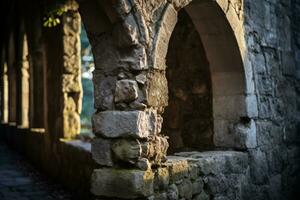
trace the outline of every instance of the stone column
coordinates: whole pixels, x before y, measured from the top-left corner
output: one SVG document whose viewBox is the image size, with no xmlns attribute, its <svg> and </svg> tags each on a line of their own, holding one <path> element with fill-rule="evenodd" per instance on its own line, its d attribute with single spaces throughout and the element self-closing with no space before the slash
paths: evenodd
<svg viewBox="0 0 300 200">
<path fill-rule="evenodd" d="M 47 105 L 48 109 L 48 132 L 57 140 L 61 138 L 68 139 L 73 138 L 80 133 L 80 117 L 82 102 L 81 68 L 80 47 L 80 37 L 81 21 L 80 16 L 77 10 L 78 4 L 70 2 L 70 5 L 68 5 L 69 11 L 62 16 L 62 23 L 56 27 L 47 29 L 45 31 L 45 36 L 47 56 L 47 82 L 52 84 L 48 84 L 48 101 Z"/>
<path fill-rule="evenodd" d="M 44 88 L 45 90 L 44 83 L 44 77 L 45 79 L 44 72 L 45 68 L 44 57 L 44 51 L 42 43 L 42 30 L 40 18 L 36 16 L 40 15 L 32 15 L 36 18 L 33 19 L 32 23 L 28 32 L 28 39 L 30 63 L 30 121 L 30 127 L 35 129 L 44 128 L 45 123 L 44 116 Z"/>
<path fill-rule="evenodd" d="M 18 66 L 19 73 L 18 82 L 19 93 L 18 98 L 19 112 L 17 121 L 17 125 L 18 125 L 23 128 L 27 128 L 29 125 L 29 68 L 28 53 L 28 49 L 27 38 L 26 34 L 21 35 L 20 56 Z"/>
<path fill-rule="evenodd" d="M 166 66 L 165 59 L 167 52 L 169 39 L 177 20 L 177 13 L 178 5 L 162 1 L 130 1 L 122 0 L 116 2 L 110 7 L 115 8 L 114 13 L 109 12 L 114 25 L 111 31 L 100 34 L 94 34 L 87 28 L 95 59 L 96 68 L 93 75 L 95 99 L 94 100 L 97 111 L 92 117 L 93 128 L 96 138 L 92 144 L 92 153 L 94 160 L 103 167 L 95 170 L 92 176 L 92 193 L 96 195 L 114 198 L 130 199 L 151 196 L 153 192 L 154 169 L 163 167 L 166 160 L 166 154 L 168 146 L 167 138 L 161 134 L 162 116 L 163 111 L 168 102 L 168 91 L 165 73 Z"/>
<path fill-rule="evenodd" d="M 8 123 L 8 74 L 7 63 L 6 59 L 5 48 L 2 49 L 1 66 L 1 123 Z"/>
<path fill-rule="evenodd" d="M 81 57 L 80 53 L 81 47 L 80 41 L 81 21 L 80 16 L 77 10 L 77 3 L 74 7 L 65 14 L 64 14 L 62 19 L 63 43 L 63 60 L 62 83 L 62 98 L 63 106 L 62 110 L 63 118 L 63 127 L 64 138 L 73 138 L 80 133 L 80 116 L 82 105 L 82 96 L 81 73 Z"/>
<path fill-rule="evenodd" d="M 17 94 L 17 82 L 16 78 L 17 78 L 15 55 L 15 40 L 14 35 L 15 34 L 11 33 L 8 44 L 8 60 L 7 64 L 8 84 L 8 121 L 11 125 L 15 125 L 16 123 L 16 112 L 17 102 L 16 98 Z"/>
</svg>

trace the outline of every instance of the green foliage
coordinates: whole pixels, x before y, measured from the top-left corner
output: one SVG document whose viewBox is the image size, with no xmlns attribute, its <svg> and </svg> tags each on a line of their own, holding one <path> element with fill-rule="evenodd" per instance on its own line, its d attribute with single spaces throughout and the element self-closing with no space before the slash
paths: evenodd
<svg viewBox="0 0 300 200">
<path fill-rule="evenodd" d="M 43 26 L 46 27 L 53 27 L 59 24 L 60 24 L 60 17 L 69 10 L 71 10 L 78 7 L 77 3 L 73 0 L 52 0 L 50 4 L 47 5 L 43 20 Z"/>
</svg>

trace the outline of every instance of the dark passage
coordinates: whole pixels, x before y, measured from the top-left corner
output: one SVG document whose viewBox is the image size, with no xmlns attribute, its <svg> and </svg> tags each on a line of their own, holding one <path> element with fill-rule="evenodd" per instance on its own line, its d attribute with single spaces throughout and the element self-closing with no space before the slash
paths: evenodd
<svg viewBox="0 0 300 200">
<path fill-rule="evenodd" d="M 30 164 L 26 162 L 24 158 L 10 150 L 7 146 L 0 141 L 0 200 L 70 200 L 74 198 L 59 185 L 54 184 L 49 182 L 34 169 Z"/>
<path fill-rule="evenodd" d="M 192 21 L 186 12 L 183 10 L 179 12 L 177 24 L 170 40 L 168 52 L 166 60 L 167 62 L 167 76 L 169 92 L 169 102 L 164 114 L 163 133 L 169 136 L 169 145 L 170 143 L 169 153 L 184 151 L 205 150 L 213 147 L 213 131 L 212 108 L 212 94 L 209 65 L 206 56 L 205 51 L 198 33 Z"/>
</svg>

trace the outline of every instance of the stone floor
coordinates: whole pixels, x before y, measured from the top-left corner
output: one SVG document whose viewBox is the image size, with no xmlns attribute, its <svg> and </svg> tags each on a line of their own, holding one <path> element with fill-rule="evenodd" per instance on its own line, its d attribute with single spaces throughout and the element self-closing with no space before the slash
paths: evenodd
<svg viewBox="0 0 300 200">
<path fill-rule="evenodd" d="M 43 176 L 34 169 L 23 157 L 9 149 L 7 146 L 0 141 L 0 200 L 70 200 L 74 199 L 71 194 L 66 191 L 59 185 L 50 182 Z"/>
</svg>

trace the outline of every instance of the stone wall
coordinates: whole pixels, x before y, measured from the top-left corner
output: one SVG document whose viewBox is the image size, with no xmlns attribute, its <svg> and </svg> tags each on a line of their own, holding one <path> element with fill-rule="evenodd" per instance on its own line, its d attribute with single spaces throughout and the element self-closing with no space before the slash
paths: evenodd
<svg viewBox="0 0 300 200">
<path fill-rule="evenodd" d="M 187 199 L 198 200 L 221 199 L 243 199 L 244 191 L 247 184 L 248 158 L 247 153 L 231 151 L 208 151 L 206 152 L 192 152 L 178 153 L 173 156 L 168 156 L 168 162 L 162 167 L 157 169 L 145 171 L 137 170 L 112 170 L 108 168 L 94 171 L 94 175 L 92 181 L 92 193 L 96 194 L 101 194 L 105 193 L 105 196 L 116 198 L 127 199 L 168 200 L 182 200 Z M 119 188 L 117 194 L 115 188 Z"/>
<path fill-rule="evenodd" d="M 251 178 L 253 184 L 251 190 L 251 197 L 257 199 L 292 199 L 296 197 L 296 189 L 299 184 L 299 77 L 296 72 L 299 67 L 299 60 L 297 64 L 297 50 L 295 49 L 299 32 L 296 28 L 297 20 L 295 16 L 295 12 L 299 12 L 299 5 L 294 1 L 287 1 L 276 0 L 272 1 L 244 1 L 245 32 L 246 31 L 245 37 L 248 50 L 247 53 L 248 58 L 253 68 L 255 88 L 258 102 L 258 115 L 256 120 L 257 128 L 257 139 L 258 147 L 249 151 L 250 154 Z"/>
</svg>

